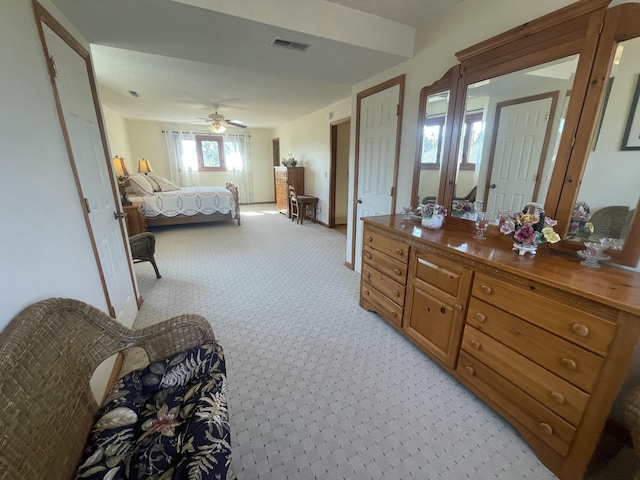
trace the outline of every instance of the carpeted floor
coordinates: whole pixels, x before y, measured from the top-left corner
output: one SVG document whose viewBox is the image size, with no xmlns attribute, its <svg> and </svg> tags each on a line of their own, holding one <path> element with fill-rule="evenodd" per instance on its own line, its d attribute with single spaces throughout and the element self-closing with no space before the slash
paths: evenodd
<svg viewBox="0 0 640 480">
<path fill-rule="evenodd" d="M 226 354 L 235 469 L 240 480 L 375 479 L 554 479 L 511 426 L 374 313 L 364 311 L 358 304 L 359 275 L 345 267 L 345 235 L 310 222 L 298 225 L 275 211 L 274 205 L 243 206 L 242 226 L 232 223 L 156 228 L 156 259 L 163 278 L 156 279 L 150 263 L 136 264 L 136 275 L 144 302 L 134 325 L 139 328 L 184 312 L 204 315 L 210 322 Z M 128 356 L 124 368 L 129 368 L 139 360 L 135 355 Z M 626 478 L 618 473 L 597 479 Z"/>
</svg>

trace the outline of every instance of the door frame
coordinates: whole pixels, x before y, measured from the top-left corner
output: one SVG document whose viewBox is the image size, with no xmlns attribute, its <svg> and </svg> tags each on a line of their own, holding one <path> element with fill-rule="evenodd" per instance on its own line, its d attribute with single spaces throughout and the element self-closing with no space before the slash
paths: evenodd
<svg viewBox="0 0 640 480">
<path fill-rule="evenodd" d="M 346 264 L 349 268 L 354 269 L 355 257 L 357 224 L 358 192 L 359 161 L 360 151 L 360 132 L 361 104 L 363 99 L 369 96 L 395 86 L 399 86 L 397 118 L 396 141 L 394 159 L 393 190 L 391 208 L 391 213 L 395 211 L 396 207 L 398 170 L 401 138 L 405 83 L 406 74 L 403 74 L 364 90 L 357 94 L 356 115 L 355 145 L 353 183 L 354 200 L 352 207 L 352 224 L 351 253 L 351 262 Z"/>
<path fill-rule="evenodd" d="M 122 247 L 127 254 L 129 274 L 138 309 L 143 300 L 138 291 L 130 254 L 127 234 L 125 228 L 124 215 L 120 200 L 119 192 L 115 187 L 116 181 L 111 163 L 105 128 L 97 93 L 97 89 L 90 54 L 79 41 L 74 38 L 46 9 L 35 0 L 32 1 L 35 20 L 46 61 L 50 83 L 55 101 L 59 122 L 84 218 L 107 306 L 111 317 L 116 318 L 116 312 L 111 300 L 97 246 L 83 194 L 69 134 L 65 120 L 62 106 L 55 81 L 56 73 L 52 63 L 45 36 L 43 24 L 47 26 L 84 60 L 85 64 L 101 139 L 101 143 L 112 192 L 115 210 L 114 214 L 121 215 L 119 223 L 122 240 Z"/>
<path fill-rule="evenodd" d="M 486 184 L 484 188 L 483 205 L 487 206 L 492 173 L 500 123 L 502 108 L 536 101 L 551 98 L 551 103 L 550 110 L 542 146 L 541 151 L 540 160 L 536 174 L 536 179 L 532 196 L 532 201 L 537 201 L 537 197 L 539 193 L 542 176 L 547 159 L 548 150 L 557 106 L 560 91 L 552 91 L 550 92 L 513 99 L 497 103 L 496 108 L 495 120 L 492 135 L 486 177 Z"/>
<path fill-rule="evenodd" d="M 275 167 L 280 165 L 280 141 L 279 137 L 275 137 L 277 138 L 272 138 L 272 157 L 273 166 Z M 274 203 L 277 201 L 276 196 L 277 196 L 276 191 L 276 186 L 275 173 L 276 172 L 272 171 L 273 183 L 274 191 L 274 195 L 273 199 Z"/>
<path fill-rule="evenodd" d="M 338 126 L 351 122 L 351 117 L 347 117 L 330 123 L 330 165 L 329 194 L 328 217 L 328 228 L 335 228 L 336 189 L 337 149 L 337 139 Z"/>
</svg>

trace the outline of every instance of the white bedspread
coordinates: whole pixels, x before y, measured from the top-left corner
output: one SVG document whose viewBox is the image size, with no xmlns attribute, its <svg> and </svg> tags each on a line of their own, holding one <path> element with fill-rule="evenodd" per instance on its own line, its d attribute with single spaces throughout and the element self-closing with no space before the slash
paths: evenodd
<svg viewBox="0 0 640 480">
<path fill-rule="evenodd" d="M 144 203 L 145 217 L 154 218 L 159 216 L 172 217 L 179 215 L 192 216 L 198 214 L 208 214 L 219 213 L 226 214 L 231 213 L 232 218 L 236 218 L 236 205 L 232 193 L 223 186 L 216 186 L 212 187 L 184 187 L 177 191 L 157 192 L 152 195 L 141 197 L 130 197 L 131 201 L 139 198 Z"/>
</svg>

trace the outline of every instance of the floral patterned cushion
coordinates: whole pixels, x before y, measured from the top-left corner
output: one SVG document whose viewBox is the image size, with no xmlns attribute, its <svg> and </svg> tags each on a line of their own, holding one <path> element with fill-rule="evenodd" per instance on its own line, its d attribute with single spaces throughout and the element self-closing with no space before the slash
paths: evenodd
<svg viewBox="0 0 640 480">
<path fill-rule="evenodd" d="M 210 479 L 235 480 L 231 462 L 230 434 L 226 396 L 226 372 L 222 348 L 214 342 L 176 355 L 125 375 L 111 390 L 99 411 L 76 476 L 78 480 L 144 480 Z"/>
</svg>

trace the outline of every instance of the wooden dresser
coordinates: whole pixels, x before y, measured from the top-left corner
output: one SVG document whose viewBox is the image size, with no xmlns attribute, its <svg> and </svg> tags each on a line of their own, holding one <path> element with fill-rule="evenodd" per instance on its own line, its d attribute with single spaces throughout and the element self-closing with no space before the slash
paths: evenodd
<svg viewBox="0 0 640 480">
<path fill-rule="evenodd" d="M 294 167 L 276 166 L 274 168 L 277 210 L 281 213 L 285 214 L 290 218 L 288 194 L 288 185 L 293 184 L 297 195 L 304 195 L 304 167 Z"/>
<path fill-rule="evenodd" d="M 131 205 L 123 206 L 123 211 L 125 215 L 125 220 L 129 237 L 139 233 L 147 231 L 147 226 L 146 219 L 144 215 L 144 207 L 143 203 L 134 203 Z"/>
<path fill-rule="evenodd" d="M 590 460 L 611 407 L 624 380 L 640 329 L 640 273 L 607 266 L 597 269 L 582 267 L 579 258 L 553 252 L 542 246 L 536 256 L 519 256 L 511 250 L 511 241 L 490 226 L 487 241 L 473 239 L 473 223 L 448 216 L 442 230 L 424 230 L 417 221 L 403 221 L 401 215 L 364 218 L 360 305 L 379 314 L 517 428 L 545 465 L 562 479 L 581 479 Z"/>
</svg>

